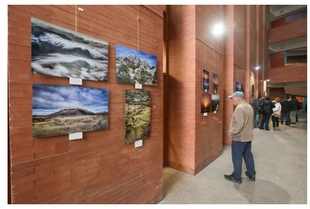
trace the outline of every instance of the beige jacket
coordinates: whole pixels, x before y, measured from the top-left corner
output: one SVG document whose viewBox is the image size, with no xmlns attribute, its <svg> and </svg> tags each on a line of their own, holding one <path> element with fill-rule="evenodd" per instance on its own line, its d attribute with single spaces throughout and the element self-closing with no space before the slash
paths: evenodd
<svg viewBox="0 0 310 209">
<path fill-rule="evenodd" d="M 252 106 L 247 103 L 243 100 L 241 100 L 237 104 L 232 116 L 229 131 L 229 135 L 234 141 L 247 142 L 252 141 L 253 139 L 254 118 L 254 112 Z"/>
</svg>

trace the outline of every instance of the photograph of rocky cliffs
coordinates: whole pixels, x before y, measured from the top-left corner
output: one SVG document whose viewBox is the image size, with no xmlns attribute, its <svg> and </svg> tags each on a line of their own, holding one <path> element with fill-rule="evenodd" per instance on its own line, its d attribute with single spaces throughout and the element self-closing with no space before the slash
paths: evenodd
<svg viewBox="0 0 310 209">
<path fill-rule="evenodd" d="M 31 18 L 31 53 L 32 59 L 31 63 L 32 73 L 50 76 L 74 78 L 87 80 L 102 81 L 108 81 L 108 43 L 104 41 L 49 23 L 35 18 Z"/>
<path fill-rule="evenodd" d="M 157 57 L 154 55 L 148 53 L 133 49 L 118 45 L 116 45 L 116 79 L 118 83 L 133 84 L 140 83 L 138 84 L 156 86 L 157 84 Z"/>
<path fill-rule="evenodd" d="M 139 140 L 145 139 L 150 137 L 151 104 L 150 91 L 136 90 L 125 90 L 125 143 L 130 143 Z"/>
<path fill-rule="evenodd" d="M 32 102 L 32 124 L 33 138 L 43 138 L 80 132 L 85 132 L 108 129 L 108 89 L 93 88 L 74 86 L 64 86 L 40 84 L 33 84 L 32 93 L 33 93 Z"/>
<path fill-rule="evenodd" d="M 212 87 L 212 91 L 215 95 L 216 94 L 218 93 L 218 89 L 219 79 L 218 74 L 214 73 L 213 72 Z"/>
</svg>

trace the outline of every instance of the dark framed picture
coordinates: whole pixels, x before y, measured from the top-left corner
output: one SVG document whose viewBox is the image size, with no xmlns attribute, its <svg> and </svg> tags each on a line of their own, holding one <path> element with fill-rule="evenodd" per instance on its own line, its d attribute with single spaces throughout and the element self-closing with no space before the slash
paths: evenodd
<svg viewBox="0 0 310 209">
<path fill-rule="evenodd" d="M 210 112 L 211 108 L 211 94 L 206 93 L 202 93 L 201 100 L 201 113 L 205 113 Z"/>
<path fill-rule="evenodd" d="M 218 74 L 214 73 L 213 72 L 212 85 L 212 91 L 215 95 L 216 94 L 218 93 L 218 89 L 219 79 Z"/>
<path fill-rule="evenodd" d="M 209 90 L 210 86 L 210 82 L 209 71 L 208 71 L 204 69 L 202 71 L 202 87 L 205 93 L 206 92 Z"/>
<path fill-rule="evenodd" d="M 218 94 L 212 94 L 211 97 L 211 111 L 215 113 L 218 112 L 219 108 L 220 95 Z"/>
<path fill-rule="evenodd" d="M 75 86 L 64 86 L 40 84 L 33 84 L 32 89 L 33 93 L 32 102 L 32 122 L 33 124 L 32 129 L 34 138 L 43 138 L 80 132 L 85 132 L 108 129 L 108 114 L 109 110 L 108 105 L 108 89 L 94 88 Z"/>
<path fill-rule="evenodd" d="M 235 91 L 240 91 L 244 92 L 244 88 L 243 84 L 239 82 L 235 82 Z"/>
</svg>

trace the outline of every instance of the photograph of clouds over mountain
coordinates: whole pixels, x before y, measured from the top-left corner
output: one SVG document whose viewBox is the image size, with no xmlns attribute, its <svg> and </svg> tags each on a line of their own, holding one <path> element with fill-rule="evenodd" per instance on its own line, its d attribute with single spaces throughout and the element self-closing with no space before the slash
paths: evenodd
<svg viewBox="0 0 310 209">
<path fill-rule="evenodd" d="M 138 83 L 144 85 L 153 85 L 153 86 L 157 85 L 157 57 L 154 55 L 148 53 L 133 49 L 118 45 L 116 45 L 116 79 L 118 83 L 134 84 Z"/>
<path fill-rule="evenodd" d="M 108 127 L 108 89 L 93 88 L 74 86 L 64 86 L 40 84 L 33 84 L 32 110 L 33 130 L 33 138 L 42 138 L 80 132 L 84 132 L 107 129 Z"/>
<path fill-rule="evenodd" d="M 32 59 L 31 66 L 33 74 L 40 74 L 50 76 L 74 78 L 87 80 L 104 81 L 108 81 L 108 43 L 104 41 L 52 24 L 31 17 L 31 47 Z"/>
</svg>

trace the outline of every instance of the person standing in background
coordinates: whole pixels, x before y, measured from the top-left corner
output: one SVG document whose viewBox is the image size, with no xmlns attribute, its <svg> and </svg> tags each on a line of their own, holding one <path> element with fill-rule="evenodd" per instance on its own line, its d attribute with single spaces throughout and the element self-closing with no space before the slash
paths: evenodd
<svg viewBox="0 0 310 209">
<path fill-rule="evenodd" d="M 279 126 L 279 118 L 281 115 L 281 107 L 280 98 L 278 97 L 276 97 L 274 101 L 273 100 L 274 105 L 272 117 L 273 130 L 276 130 L 280 131 Z"/>
<path fill-rule="evenodd" d="M 282 110 L 281 111 L 281 123 L 282 125 L 285 119 L 285 125 L 290 125 L 290 115 L 291 107 L 290 103 L 289 98 L 286 97 L 281 103 Z"/>
<path fill-rule="evenodd" d="M 258 96 L 257 99 L 254 100 L 254 104 L 252 105 L 255 107 L 253 107 L 255 115 L 254 120 L 254 128 L 259 128 L 259 119 L 261 112 L 260 114 L 260 109 L 261 103 L 260 96 Z"/>
<path fill-rule="evenodd" d="M 259 118 L 259 122 L 258 123 L 260 127 L 261 122 L 262 124 L 263 114 L 263 104 L 265 99 L 266 98 L 262 97 L 260 99 L 260 106 L 259 113 L 260 113 Z"/>
<path fill-rule="evenodd" d="M 296 124 L 296 116 L 298 109 L 299 111 L 300 104 L 298 100 L 297 100 L 295 96 L 291 95 L 290 98 L 291 109 L 290 114 L 290 118 L 291 124 Z"/>
<path fill-rule="evenodd" d="M 256 174 L 254 162 L 254 158 L 251 150 L 253 137 L 253 132 L 254 112 L 252 106 L 245 101 L 243 92 L 239 91 L 236 91 L 228 97 L 236 107 L 232 115 L 229 131 L 229 135 L 232 140 L 231 149 L 233 165 L 234 171 L 229 175 L 224 175 L 224 179 L 237 183 L 242 183 L 241 177 L 242 169 L 242 160 L 244 159 L 247 171 L 246 170 L 245 174 L 251 181 L 255 181 L 255 174 Z"/>
<path fill-rule="evenodd" d="M 272 113 L 272 109 L 274 106 L 270 100 L 270 97 L 265 97 L 265 99 L 263 103 L 263 118 L 261 123 L 259 127 L 259 129 L 265 129 L 266 131 L 270 131 L 269 126 L 269 124 L 270 118 L 273 112 Z"/>
</svg>

